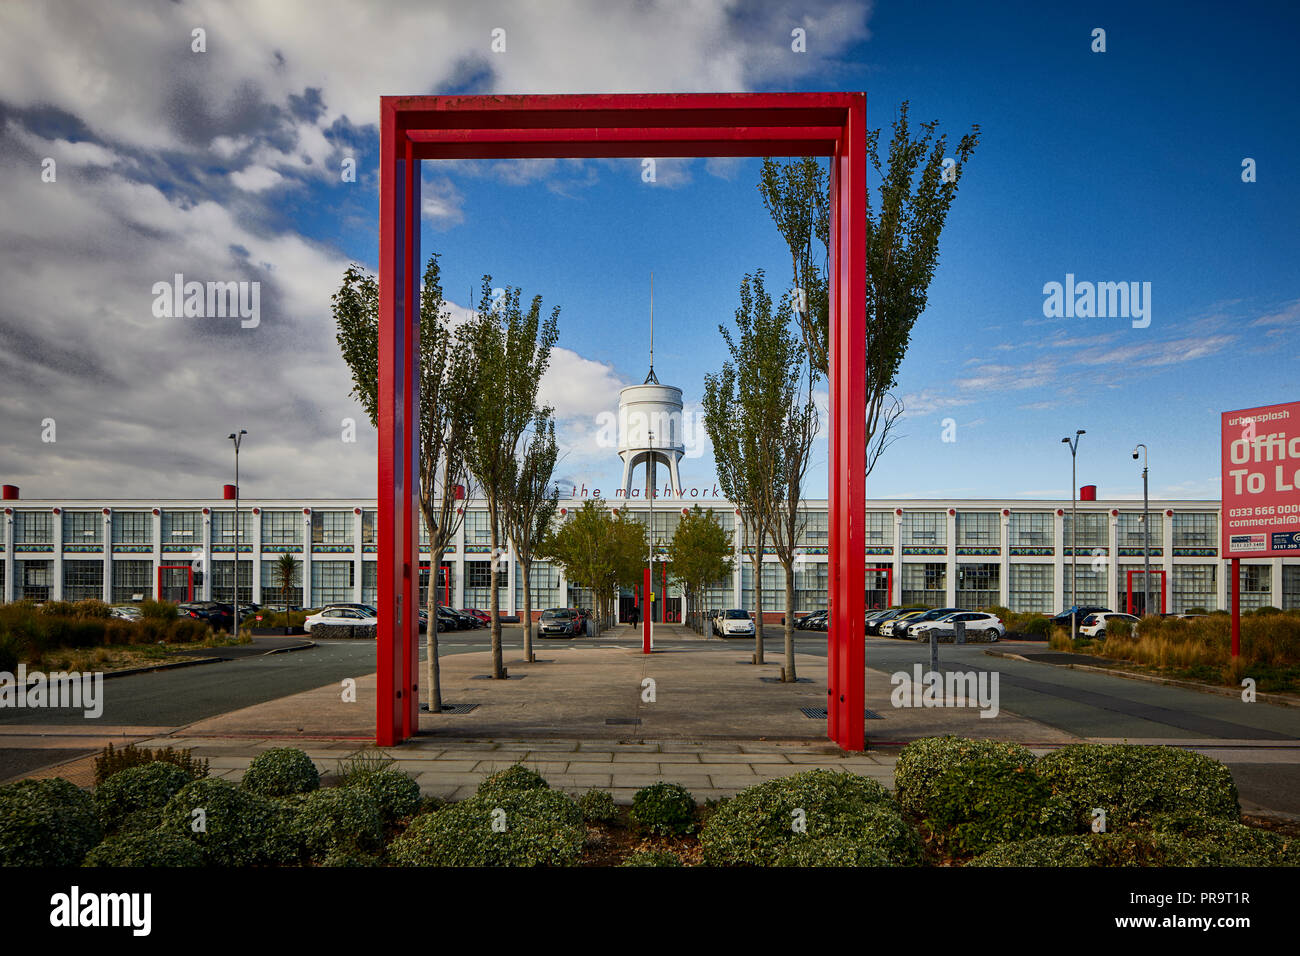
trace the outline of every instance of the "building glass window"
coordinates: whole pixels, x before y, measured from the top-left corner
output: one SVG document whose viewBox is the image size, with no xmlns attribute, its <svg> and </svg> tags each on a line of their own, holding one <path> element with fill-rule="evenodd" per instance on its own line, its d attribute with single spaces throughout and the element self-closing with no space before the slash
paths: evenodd
<svg viewBox="0 0 1300 956">
<path fill-rule="evenodd" d="M 810 547 L 826 547 L 828 543 L 828 514 L 825 510 L 803 509 L 804 526 L 798 540 L 799 546 Z"/>
<path fill-rule="evenodd" d="M 1240 565 L 1240 589 L 1239 604 L 1241 611 L 1251 610 L 1271 605 L 1271 567 L 1267 565 L 1247 564 Z"/>
<path fill-rule="evenodd" d="M 351 560 L 341 561 L 315 560 L 312 563 L 312 603 L 317 606 L 333 603 L 351 603 L 354 599 L 354 565 Z"/>
<path fill-rule="evenodd" d="M 290 579 L 286 598 L 285 589 L 281 587 L 280 563 L 278 558 L 273 560 L 263 560 L 261 580 L 262 603 L 277 606 L 287 604 L 291 607 L 301 607 L 303 599 L 302 574 L 302 561 L 294 560 L 294 569 Z M 223 564 L 228 567 L 229 562 L 219 562 L 213 561 L 214 568 Z M 243 583 L 241 574 L 241 588 Z"/>
<path fill-rule="evenodd" d="M 103 544 L 103 516 L 98 512 L 70 512 L 64 512 L 63 533 L 64 546 L 76 544 Z"/>
<path fill-rule="evenodd" d="M 299 511 L 264 511 L 262 515 L 262 543 L 264 547 L 270 545 L 302 545 L 304 517 Z"/>
<path fill-rule="evenodd" d="M 201 549 L 203 541 L 202 534 L 201 513 L 197 511 L 180 511 L 164 510 L 162 516 L 162 542 L 173 544 L 188 544 Z"/>
<path fill-rule="evenodd" d="M 1073 582 L 1071 567 L 1067 562 L 1063 570 L 1064 583 L 1063 587 L 1064 603 L 1063 610 L 1075 605 L 1084 606 L 1108 606 L 1107 591 L 1107 577 L 1105 568 L 1094 570 L 1089 563 L 1081 562 L 1076 567 L 1073 574 L 1077 576 L 1078 592 L 1078 600 L 1074 599 L 1072 586 Z M 1080 532 L 1084 524 L 1080 521 Z"/>
<path fill-rule="evenodd" d="M 662 511 L 656 510 L 653 515 L 654 527 L 654 543 L 656 547 L 667 547 L 670 543 L 680 521 L 681 516 L 679 511 Z"/>
<path fill-rule="evenodd" d="M 531 565 L 529 585 L 531 611 L 535 612 L 558 606 L 560 602 L 560 569 L 546 561 L 533 561 Z M 516 582 L 522 598 L 522 586 L 523 579 L 521 562 L 516 561 Z M 522 599 L 516 601 L 522 611 Z"/>
<path fill-rule="evenodd" d="M 53 516 L 51 512 L 25 511 L 16 511 L 14 518 L 14 544 L 28 544 L 32 545 L 47 544 L 53 544 Z"/>
<path fill-rule="evenodd" d="M 466 602 L 466 607 L 490 611 L 491 601 L 491 560 L 468 560 L 464 563 L 465 577 L 464 598 Z M 498 574 L 498 607 L 508 611 L 508 575 L 503 564 Z"/>
<path fill-rule="evenodd" d="M 765 562 L 762 567 L 762 611 L 767 612 L 785 611 L 785 586 L 784 571 L 779 563 Z M 755 595 L 752 562 L 746 560 L 742 565 L 742 606 L 751 612 L 755 611 Z"/>
<path fill-rule="evenodd" d="M 472 509 L 467 511 L 464 516 L 464 540 L 467 545 L 488 545 L 492 544 L 490 516 L 486 509 Z"/>
<path fill-rule="evenodd" d="M 213 560 L 211 564 L 212 582 L 212 600 L 232 604 L 235 600 L 234 588 L 235 560 Z M 238 601 L 242 604 L 252 603 L 252 559 L 238 560 Z"/>
<path fill-rule="evenodd" d="M 152 514 L 148 512 L 121 512 L 115 511 L 112 516 L 112 543 L 117 544 L 129 544 L 152 545 Z"/>
<path fill-rule="evenodd" d="M 1117 538 L 1119 547 L 1128 548 L 1143 548 L 1146 538 L 1143 512 L 1122 512 L 1117 519 Z M 1163 547 L 1163 514 L 1153 510 L 1147 516 L 1150 520 L 1150 547 L 1154 549 Z"/>
<path fill-rule="evenodd" d="M 1103 512 L 1078 512 L 1078 523 L 1077 541 L 1073 538 L 1071 514 L 1067 509 L 1063 519 L 1062 548 L 1068 549 L 1077 547 L 1080 553 L 1093 548 L 1105 548 L 1109 547 L 1107 521 L 1107 514 Z"/>
<path fill-rule="evenodd" d="M 1132 576 L 1132 586 L 1134 597 L 1134 613 L 1141 615 L 1147 612 L 1142 606 L 1145 600 L 1143 564 L 1130 562 L 1119 566 L 1118 591 L 1118 602 L 1115 610 L 1127 614 L 1129 571 L 1135 572 Z M 1162 581 L 1166 587 L 1166 605 L 1170 599 L 1164 575 L 1157 573 L 1164 569 L 1153 564 L 1149 583 L 1151 598 L 1150 613 L 1161 613 L 1161 597 Z"/>
<path fill-rule="evenodd" d="M 956 602 L 960 607 L 979 609 L 995 606 L 1000 603 L 1000 565 L 996 563 L 959 563 L 956 568 Z"/>
<path fill-rule="evenodd" d="M 312 544 L 328 544 L 351 545 L 353 536 L 354 517 L 352 511 L 315 511 L 312 515 Z M 424 523 L 421 518 L 419 522 L 423 528 Z"/>
<path fill-rule="evenodd" d="M 895 516 L 890 512 L 869 511 L 866 515 L 865 528 L 865 545 L 876 547 L 893 546 Z"/>
<path fill-rule="evenodd" d="M 1010 518 L 1009 531 L 1010 547 L 1053 547 L 1053 514 L 1038 512 L 1027 512 L 1025 513 L 1013 513 Z"/>
<path fill-rule="evenodd" d="M 367 561 L 362 563 L 362 586 L 361 603 L 376 605 L 378 600 L 377 591 L 377 561 Z"/>
<path fill-rule="evenodd" d="M 112 565 L 112 602 L 117 603 L 125 603 L 152 599 L 153 587 L 152 560 L 113 560 Z"/>
<path fill-rule="evenodd" d="M 942 512 L 906 512 L 903 516 L 901 528 L 902 546 L 946 546 L 946 514 Z"/>
<path fill-rule="evenodd" d="M 227 545 L 233 547 L 236 543 L 235 513 L 232 509 L 212 512 L 212 546 Z M 251 547 L 254 541 L 251 512 L 241 509 L 239 513 L 239 530 L 238 543 L 240 547 L 247 545 Z"/>
<path fill-rule="evenodd" d="M 995 513 L 983 512 L 958 512 L 956 522 L 957 546 L 1000 546 L 999 514 Z"/>
<path fill-rule="evenodd" d="M 38 601 L 50 601 L 53 596 L 53 560 L 21 560 L 15 562 L 16 579 L 15 584 L 15 598 L 30 599 Z"/>
<path fill-rule="evenodd" d="M 942 607 L 946 600 L 946 564 L 941 562 L 930 563 L 905 563 L 902 567 L 902 605 L 923 605 L 931 607 Z"/>
<path fill-rule="evenodd" d="M 1288 610 L 1300 608 L 1300 565 L 1283 565 L 1282 572 L 1282 598 L 1281 609 Z"/>
<path fill-rule="evenodd" d="M 1176 513 L 1172 519 L 1172 527 L 1173 547 L 1198 548 L 1217 547 L 1217 515 L 1213 513 Z"/>
<path fill-rule="evenodd" d="M 363 545 L 373 545 L 377 543 L 377 512 L 368 510 L 362 512 L 362 530 L 361 532 Z"/>
<path fill-rule="evenodd" d="M 1171 605 L 1169 609 L 1171 613 L 1185 613 L 1192 608 L 1201 608 L 1208 612 L 1217 610 L 1217 587 L 1216 568 L 1215 564 L 1193 565 L 1175 564 L 1172 574 Z"/>
<path fill-rule="evenodd" d="M 73 601 L 92 599 L 103 600 L 103 579 L 104 563 L 100 560 L 70 560 L 63 563 L 63 589 L 62 600 Z"/>
<path fill-rule="evenodd" d="M 454 576 L 454 565 L 444 562 L 440 567 L 440 572 L 437 589 L 436 600 L 439 605 L 450 606 L 454 598 L 455 585 Z M 420 564 L 419 575 L 419 603 L 422 608 L 427 607 L 430 567 L 428 561 Z"/>
<path fill-rule="evenodd" d="M 1009 588 L 1008 601 L 1011 610 L 1020 613 L 1054 613 L 1053 565 L 1047 564 L 1011 563 L 1009 567 Z"/>
</svg>

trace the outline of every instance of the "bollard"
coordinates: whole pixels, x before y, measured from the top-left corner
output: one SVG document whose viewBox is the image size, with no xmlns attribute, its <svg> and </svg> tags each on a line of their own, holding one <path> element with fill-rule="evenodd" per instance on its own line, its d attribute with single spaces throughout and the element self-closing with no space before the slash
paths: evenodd
<svg viewBox="0 0 1300 956">
<path fill-rule="evenodd" d="M 966 629 L 964 621 L 954 622 L 955 644 L 964 644 L 966 635 L 965 632 Z"/>
<path fill-rule="evenodd" d="M 930 653 L 930 668 L 931 672 L 938 673 L 938 653 L 937 628 L 931 628 L 929 633 Z"/>
</svg>

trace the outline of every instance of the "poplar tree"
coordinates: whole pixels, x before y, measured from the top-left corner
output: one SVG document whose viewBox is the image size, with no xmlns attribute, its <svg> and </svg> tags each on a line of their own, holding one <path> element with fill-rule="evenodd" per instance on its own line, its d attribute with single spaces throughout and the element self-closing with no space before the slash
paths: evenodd
<svg viewBox="0 0 1300 956">
<path fill-rule="evenodd" d="M 513 543 L 522 579 L 523 594 L 524 660 L 530 663 L 534 662 L 531 590 L 532 564 L 550 530 L 558 508 L 558 489 L 551 480 L 558 455 L 554 421 L 547 412 L 539 411 L 535 415 L 520 456 L 514 485 L 509 494 L 504 519 L 508 538 Z"/>
</svg>

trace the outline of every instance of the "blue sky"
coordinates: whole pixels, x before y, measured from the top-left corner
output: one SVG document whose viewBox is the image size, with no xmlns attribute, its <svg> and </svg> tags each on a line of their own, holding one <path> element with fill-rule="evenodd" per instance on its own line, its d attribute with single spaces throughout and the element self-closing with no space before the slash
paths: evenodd
<svg viewBox="0 0 1300 956">
<path fill-rule="evenodd" d="M 1298 153 L 1292 42 L 1300 16 L 1283 4 L 1112 4 L 800 3 L 600 6 L 573 0 L 538 10 L 527 4 L 396 4 L 390 25 L 341 5 L 183 4 L 173 8 L 101 7 L 81 18 L 18 2 L 0 12 L 0 159 L 23 175 L 6 177 L 0 332 L 8 356 L 0 382 L 1 472 L 28 496 L 121 493 L 169 497 L 210 493 L 228 477 L 228 431 L 247 426 L 246 495 L 373 495 L 374 434 L 363 421 L 356 444 L 339 441 L 340 418 L 359 415 L 334 343 L 328 301 L 348 260 L 376 265 L 376 98 L 382 93 L 865 89 L 870 125 L 887 127 L 905 99 L 915 122 L 936 118 L 952 142 L 977 122 L 982 135 L 943 234 L 939 267 L 896 387 L 908 413 L 867 486 L 872 497 L 1068 497 L 1070 457 L 1059 438 L 1084 427 L 1079 482 L 1099 484 L 1102 496 L 1141 496 L 1141 474 L 1129 454 L 1139 440 L 1150 446 L 1153 495 L 1218 497 L 1218 412 L 1297 399 L 1300 203 L 1287 163 Z M 659 161 L 657 183 L 642 183 L 638 161 L 426 163 L 424 252 L 441 251 L 446 292 L 462 306 L 484 272 L 562 307 L 560 349 L 542 392 L 561 414 L 562 478 L 606 490 L 618 483 L 618 457 L 592 443 L 598 415 L 645 375 L 649 272 L 655 272 L 656 371 L 692 404 L 726 355 L 716 326 L 731 319 L 742 274 L 763 267 L 777 288 L 789 284 L 787 257 L 756 193 L 758 161 Z M 151 317 L 147 289 L 178 271 L 198 279 L 262 279 L 264 315 L 259 328 Z M 1076 280 L 1151 283 L 1151 325 L 1134 329 L 1127 318 L 1044 318 L 1043 284 Z M 685 485 L 713 485 L 711 449 L 681 466 Z M 809 497 L 825 494 L 824 442 L 809 478 Z M 199 55 L 186 48 L 193 25 L 207 24 L 209 50 Z M 60 159 L 59 184 L 39 183 L 40 160 Z M 490 53 L 487 36 L 495 25 L 507 29 L 507 52 Z M 791 28 L 806 28 L 808 53 L 789 51 Z M 59 420 L 58 443 L 39 440 L 45 417 Z M 340 181 L 340 160 L 357 159 L 358 182 Z M 1093 29 L 1106 30 L 1106 53 L 1091 52 Z M 1245 157 L 1256 160 L 1257 182 L 1241 182 Z M 950 417 L 958 440 L 940 439 Z"/>
</svg>

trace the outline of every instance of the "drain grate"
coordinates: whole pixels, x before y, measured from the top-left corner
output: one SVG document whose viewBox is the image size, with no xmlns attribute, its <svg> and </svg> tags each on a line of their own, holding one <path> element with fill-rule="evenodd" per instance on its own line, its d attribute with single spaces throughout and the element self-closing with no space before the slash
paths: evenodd
<svg viewBox="0 0 1300 956">
<path fill-rule="evenodd" d="M 484 674 L 480 675 L 474 675 L 471 679 L 482 680 L 490 680 L 495 679 L 491 676 L 493 675 Z M 516 680 L 523 679 L 528 675 L 513 675 L 507 674 L 505 679 L 510 680 Z"/>
<path fill-rule="evenodd" d="M 607 718 L 605 722 L 608 725 L 641 725 L 641 718 Z"/>
<path fill-rule="evenodd" d="M 443 704 L 441 712 L 445 714 L 466 714 L 470 713 L 478 707 L 478 704 L 459 704 L 455 705 Z M 419 710 L 423 713 L 430 713 L 430 708 L 427 703 L 422 703 Z"/>
<path fill-rule="evenodd" d="M 826 707 L 801 707 L 799 709 L 805 717 L 812 719 L 824 720 L 828 719 L 828 712 Z M 884 719 L 880 714 L 870 710 L 864 710 L 864 715 L 865 719 Z"/>
</svg>

